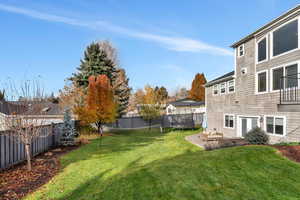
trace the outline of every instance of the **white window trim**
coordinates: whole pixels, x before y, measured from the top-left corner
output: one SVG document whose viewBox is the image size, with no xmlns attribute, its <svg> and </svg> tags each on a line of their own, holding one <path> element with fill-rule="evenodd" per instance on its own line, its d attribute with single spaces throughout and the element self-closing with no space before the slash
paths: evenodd
<svg viewBox="0 0 300 200">
<path fill-rule="evenodd" d="M 264 36 L 263 37 L 256 41 L 255 49 L 256 59 L 256 64 L 260 64 L 268 61 L 269 55 L 269 43 L 268 45 L 269 41 L 269 37 L 268 34 Z M 264 39 L 266 39 L 266 59 L 261 61 L 258 61 L 258 43 Z"/>
<path fill-rule="evenodd" d="M 238 52 L 237 57 L 243 57 L 245 54 L 245 45 L 243 44 L 239 45 L 238 47 L 237 54 Z M 242 47 L 243 53 L 243 55 L 240 55 L 240 47 Z"/>
<path fill-rule="evenodd" d="M 227 93 L 229 94 L 234 93 L 236 88 L 235 87 L 235 79 L 234 79 L 227 81 Z M 233 81 L 233 83 L 234 91 L 229 91 L 229 82 L 230 82 Z"/>
<path fill-rule="evenodd" d="M 286 71 L 286 67 L 294 64 L 297 64 L 298 75 L 299 77 L 300 70 L 299 72 L 300 68 L 300 60 L 296 61 L 295 61 L 283 64 L 282 65 L 271 68 L 270 75 L 270 92 L 279 92 L 280 90 L 281 89 L 275 90 L 273 90 L 273 71 L 279 68 L 283 68 L 283 75 L 285 76 Z M 300 80 L 298 78 L 298 85 L 300 84 Z"/>
<path fill-rule="evenodd" d="M 286 135 L 286 131 L 287 127 L 286 122 L 286 116 L 270 115 L 265 115 L 264 118 L 264 130 L 268 135 L 280 137 L 285 137 Z M 273 130 L 275 133 L 275 118 L 283 118 L 283 135 L 281 135 L 273 133 L 268 133 L 267 130 L 267 117 L 274 117 L 274 130 Z"/>
<path fill-rule="evenodd" d="M 232 114 L 225 113 L 223 116 L 223 127 L 227 129 L 235 129 L 235 123 L 236 125 L 235 120 L 235 116 L 236 115 Z M 233 118 L 233 127 L 228 127 L 224 126 L 226 125 L 226 120 L 225 116 L 230 116 L 228 117 L 232 116 Z"/>
<path fill-rule="evenodd" d="M 214 96 L 218 96 L 219 94 L 219 84 L 216 84 L 212 86 L 212 95 Z M 216 85 L 218 93 L 216 94 L 214 94 L 215 89 L 214 88 Z"/>
<path fill-rule="evenodd" d="M 258 123 L 257 126 L 260 127 L 261 127 L 261 123 L 260 120 L 261 116 L 257 115 L 237 115 L 236 119 L 237 123 L 236 134 L 237 137 L 240 137 L 245 138 L 243 137 L 242 137 L 241 128 L 241 124 L 240 119 L 243 118 L 256 118 L 258 119 Z"/>
<path fill-rule="evenodd" d="M 300 35 L 299 37 L 300 33 L 300 17 L 297 17 L 293 18 L 277 27 L 270 32 L 270 60 L 287 54 L 291 53 L 300 49 Z M 294 49 L 288 51 L 275 56 L 273 56 L 273 32 L 279 29 L 285 25 L 295 20 L 298 20 L 298 48 Z"/>
<path fill-rule="evenodd" d="M 227 90 L 227 86 L 226 82 L 221 82 L 219 85 L 219 94 L 221 95 L 225 95 Z M 222 88 L 221 86 L 222 86 L 223 83 L 224 85 L 225 92 L 223 93 L 221 92 Z"/>
<path fill-rule="evenodd" d="M 268 70 L 261 70 L 263 71 L 256 72 L 255 79 L 255 93 L 256 95 L 261 94 L 265 94 L 269 92 L 269 81 Z M 259 92 L 258 89 L 258 75 L 262 73 L 263 73 L 266 72 L 266 91 L 262 92 Z"/>
</svg>

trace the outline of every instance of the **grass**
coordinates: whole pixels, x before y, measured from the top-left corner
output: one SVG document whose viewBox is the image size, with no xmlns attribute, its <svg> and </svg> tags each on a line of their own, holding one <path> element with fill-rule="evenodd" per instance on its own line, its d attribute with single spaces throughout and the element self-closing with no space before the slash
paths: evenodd
<svg viewBox="0 0 300 200">
<path fill-rule="evenodd" d="M 223 199 L 228 200 L 237 199 L 250 200 L 270 199 L 275 200 L 300 199 L 300 165 L 289 160 L 276 153 L 275 149 L 265 146 L 249 146 L 228 148 L 211 151 L 204 151 L 184 140 L 184 136 L 196 133 L 196 131 L 175 131 L 164 134 L 157 132 L 138 131 L 130 132 L 126 131 L 115 135 L 94 140 L 91 144 L 85 146 L 64 156 L 61 160 L 63 167 L 62 171 L 44 187 L 30 195 L 25 199 L 53 199 L 57 200 L 68 199 L 72 200 L 79 199 L 93 200 L 98 199 L 112 200 L 116 199 L 129 200 L 150 200 L 155 199 L 160 200 L 192 200 L 197 199 L 214 200 Z"/>
</svg>

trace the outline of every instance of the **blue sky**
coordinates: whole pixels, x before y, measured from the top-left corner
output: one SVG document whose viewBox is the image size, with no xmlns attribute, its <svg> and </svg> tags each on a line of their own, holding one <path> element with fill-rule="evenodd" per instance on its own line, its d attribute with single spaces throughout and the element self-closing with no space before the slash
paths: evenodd
<svg viewBox="0 0 300 200">
<path fill-rule="evenodd" d="M 120 64 L 126 71 L 130 79 L 130 84 L 134 89 L 142 87 L 146 84 L 166 86 L 170 91 L 182 86 L 190 87 L 190 83 L 197 72 L 204 72 L 208 80 L 233 70 L 233 50 L 229 48 L 232 43 L 240 39 L 299 3 L 299 1 L 269 0 L 253 0 L 249 1 L 233 0 L 224 1 L 216 0 L 189 0 L 185 1 L 175 0 L 154 0 L 150 1 L 132 0 L 49 0 L 37 1 L 21 0 L 1 0 L 0 8 L 1 35 L 0 40 L 0 80 L 3 85 L 10 78 L 19 81 L 39 78 L 48 92 L 56 92 L 64 86 L 64 80 L 74 72 L 79 64 L 86 46 L 93 41 L 109 39 L 119 51 Z"/>
</svg>

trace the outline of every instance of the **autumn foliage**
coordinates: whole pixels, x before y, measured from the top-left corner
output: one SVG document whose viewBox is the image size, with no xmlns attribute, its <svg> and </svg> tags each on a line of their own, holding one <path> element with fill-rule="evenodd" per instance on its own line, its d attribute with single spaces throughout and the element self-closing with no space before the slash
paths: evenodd
<svg viewBox="0 0 300 200">
<path fill-rule="evenodd" d="M 204 86 L 206 83 L 207 82 L 205 77 L 203 73 L 202 74 L 198 73 L 195 77 L 192 83 L 192 86 L 190 91 L 189 92 L 189 97 L 197 101 L 205 101 L 205 86 Z"/>
<path fill-rule="evenodd" d="M 98 126 L 98 131 L 102 133 L 102 125 L 106 123 L 114 122 L 116 115 L 116 105 L 114 99 L 113 91 L 111 86 L 110 81 L 106 75 L 100 75 L 96 77 L 91 75 L 88 80 L 89 82 L 87 93 L 85 100 L 85 106 L 78 106 L 75 110 L 75 112 L 78 116 L 79 120 L 87 124 L 94 123 Z"/>
</svg>

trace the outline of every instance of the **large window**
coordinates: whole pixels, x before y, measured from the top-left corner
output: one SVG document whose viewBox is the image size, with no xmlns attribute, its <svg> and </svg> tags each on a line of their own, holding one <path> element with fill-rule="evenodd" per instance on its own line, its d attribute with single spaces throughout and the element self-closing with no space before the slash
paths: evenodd
<svg viewBox="0 0 300 200">
<path fill-rule="evenodd" d="M 278 90 L 281 88 L 288 88 L 297 87 L 298 85 L 298 64 L 293 64 L 291 65 L 285 66 L 273 69 L 272 72 L 272 90 Z"/>
<path fill-rule="evenodd" d="M 216 95 L 218 94 L 218 85 L 214 85 L 213 88 L 213 94 Z"/>
<path fill-rule="evenodd" d="M 273 52 L 273 56 L 276 56 L 294 49 L 297 49 L 298 47 L 298 20 L 295 20 L 281 27 L 273 32 L 273 49 L 272 47 Z"/>
<path fill-rule="evenodd" d="M 226 90 L 226 83 L 224 82 L 220 84 L 220 92 L 221 94 L 225 94 Z"/>
<path fill-rule="evenodd" d="M 285 119 L 284 117 L 268 116 L 266 118 L 266 132 L 270 134 L 280 135 L 284 135 L 286 126 L 285 123 Z"/>
<path fill-rule="evenodd" d="M 257 75 L 257 92 L 259 93 L 268 91 L 267 90 L 267 71 L 262 71 L 264 72 L 259 72 Z"/>
<path fill-rule="evenodd" d="M 264 38 L 257 43 L 257 61 L 260 62 L 261 62 L 267 59 L 267 39 L 266 37 Z"/>
<path fill-rule="evenodd" d="M 234 82 L 234 80 L 230 80 L 230 82 L 229 80 L 227 84 L 228 88 L 228 93 L 231 93 L 235 91 Z"/>
<path fill-rule="evenodd" d="M 226 114 L 224 116 L 224 127 L 227 128 L 234 128 L 234 115 L 230 115 Z"/>
</svg>

